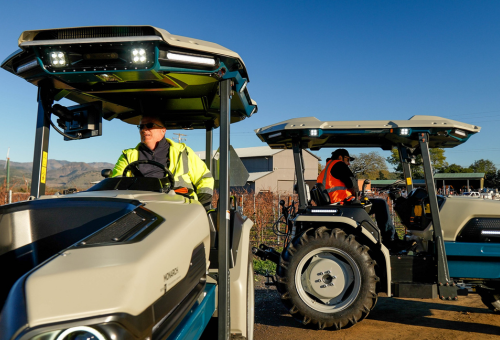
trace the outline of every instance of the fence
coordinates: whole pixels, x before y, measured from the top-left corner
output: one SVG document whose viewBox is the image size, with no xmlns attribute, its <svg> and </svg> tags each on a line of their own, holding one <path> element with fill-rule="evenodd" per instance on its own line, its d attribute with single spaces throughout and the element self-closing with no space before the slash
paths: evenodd
<svg viewBox="0 0 500 340">
<path fill-rule="evenodd" d="M 257 246 L 261 243 L 275 247 L 281 247 L 283 243 L 283 237 L 275 234 L 273 230 L 273 225 L 281 215 L 281 207 L 278 202 L 285 200 L 286 207 L 290 205 L 292 201 L 298 202 L 298 195 L 284 194 L 269 192 L 261 192 L 256 194 L 252 191 L 238 190 L 230 193 L 236 200 L 236 204 L 241 210 L 243 215 L 249 217 L 254 223 L 251 233 L 251 240 L 252 246 Z M 400 222 L 391 204 L 389 203 L 391 218 L 400 236 L 404 231 L 404 227 Z M 12 203 L 27 200 L 30 194 L 25 192 L 14 192 L 12 195 Z M 0 187 L 0 206 L 8 202 L 8 193 L 4 185 Z M 213 206 L 216 207 L 219 198 L 216 191 L 213 197 Z M 379 194 L 374 197 L 387 199 L 387 194 Z M 285 224 L 280 224 L 281 231 L 284 231 Z"/>
<path fill-rule="evenodd" d="M 293 200 L 297 205 L 298 199 L 297 195 L 275 193 L 271 192 L 261 192 L 256 194 L 252 191 L 239 190 L 237 191 L 232 191 L 231 195 L 235 197 L 238 207 L 241 207 L 243 215 L 249 217 L 254 223 L 251 233 L 251 240 L 252 246 L 258 246 L 261 242 L 269 246 L 280 247 L 283 245 L 283 238 L 275 234 L 273 230 L 273 224 L 277 221 L 281 214 L 281 208 L 279 204 L 280 200 L 284 200 L 287 207 Z M 370 196 L 373 198 L 384 198 L 388 203 L 391 221 L 392 220 L 400 239 L 405 232 L 405 227 L 400 221 L 393 207 L 392 203 L 388 198 L 386 193 L 375 193 Z M 217 192 L 213 198 L 213 206 L 217 206 L 218 197 Z"/>
</svg>

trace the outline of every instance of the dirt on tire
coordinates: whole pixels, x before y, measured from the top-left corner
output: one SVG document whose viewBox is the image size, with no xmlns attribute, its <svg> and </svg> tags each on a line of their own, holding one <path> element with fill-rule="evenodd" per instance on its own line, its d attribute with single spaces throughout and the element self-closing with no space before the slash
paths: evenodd
<svg viewBox="0 0 500 340">
<path fill-rule="evenodd" d="M 350 328 L 337 331 L 327 330 L 319 330 L 302 325 L 293 318 L 281 303 L 279 294 L 274 287 L 268 287 L 264 285 L 264 277 L 256 275 L 257 281 L 255 287 L 255 340 L 281 339 L 292 340 L 304 340 L 341 339 L 345 340 L 374 339 L 401 339 L 438 340 L 451 339 L 455 340 L 476 339 L 500 339 L 500 314 L 494 314 L 482 303 L 479 295 L 460 296 L 458 301 L 444 301 L 437 299 L 413 299 L 391 298 L 384 295 L 380 295 L 376 306 L 363 321 Z"/>
</svg>

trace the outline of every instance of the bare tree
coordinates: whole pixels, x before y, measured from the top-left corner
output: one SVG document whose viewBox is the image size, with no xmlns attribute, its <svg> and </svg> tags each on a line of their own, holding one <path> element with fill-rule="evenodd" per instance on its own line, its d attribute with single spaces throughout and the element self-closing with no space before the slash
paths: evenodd
<svg viewBox="0 0 500 340">
<path fill-rule="evenodd" d="M 379 178 L 381 173 L 387 176 L 389 172 L 384 158 L 380 154 L 374 151 L 367 153 L 361 153 L 358 155 L 352 155 L 356 158 L 351 163 L 350 167 L 353 173 L 359 178 L 372 179 L 374 180 Z"/>
</svg>

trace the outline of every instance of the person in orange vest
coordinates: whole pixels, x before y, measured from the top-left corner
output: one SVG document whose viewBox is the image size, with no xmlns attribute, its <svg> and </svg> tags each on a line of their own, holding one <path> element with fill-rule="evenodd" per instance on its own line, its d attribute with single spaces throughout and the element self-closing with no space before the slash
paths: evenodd
<svg viewBox="0 0 500 340">
<path fill-rule="evenodd" d="M 326 190 L 330 198 L 330 202 L 333 203 L 341 202 L 345 200 L 351 200 L 351 199 L 359 189 L 358 188 L 357 181 L 349 167 L 351 161 L 355 159 L 349 155 L 348 151 L 344 149 L 338 149 L 333 152 L 331 158 L 328 158 L 325 168 L 321 172 L 317 179 L 317 183 L 322 183 Z"/>
<path fill-rule="evenodd" d="M 357 184 L 357 180 L 349 167 L 351 161 L 355 159 L 349 155 L 348 151 L 344 149 L 336 149 L 332 154 L 331 158 L 327 158 L 327 162 L 325 167 L 321 172 L 317 179 L 317 183 L 322 183 L 326 190 L 330 198 L 330 204 L 351 201 L 355 203 L 354 199 L 359 189 Z M 369 201 L 373 204 L 369 214 L 375 214 L 375 218 L 385 244 L 390 248 L 398 243 L 399 239 L 395 232 L 395 228 L 391 221 L 387 202 L 381 198 L 373 198 Z"/>
</svg>

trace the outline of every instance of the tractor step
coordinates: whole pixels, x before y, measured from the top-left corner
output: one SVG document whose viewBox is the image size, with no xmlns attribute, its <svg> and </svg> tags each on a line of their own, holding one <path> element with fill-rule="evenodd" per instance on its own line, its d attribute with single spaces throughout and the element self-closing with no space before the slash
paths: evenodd
<svg viewBox="0 0 500 340">
<path fill-rule="evenodd" d="M 434 299 L 438 298 L 438 293 L 437 284 L 417 283 L 393 283 L 392 286 L 393 297 L 408 298 L 417 298 Z"/>
</svg>

